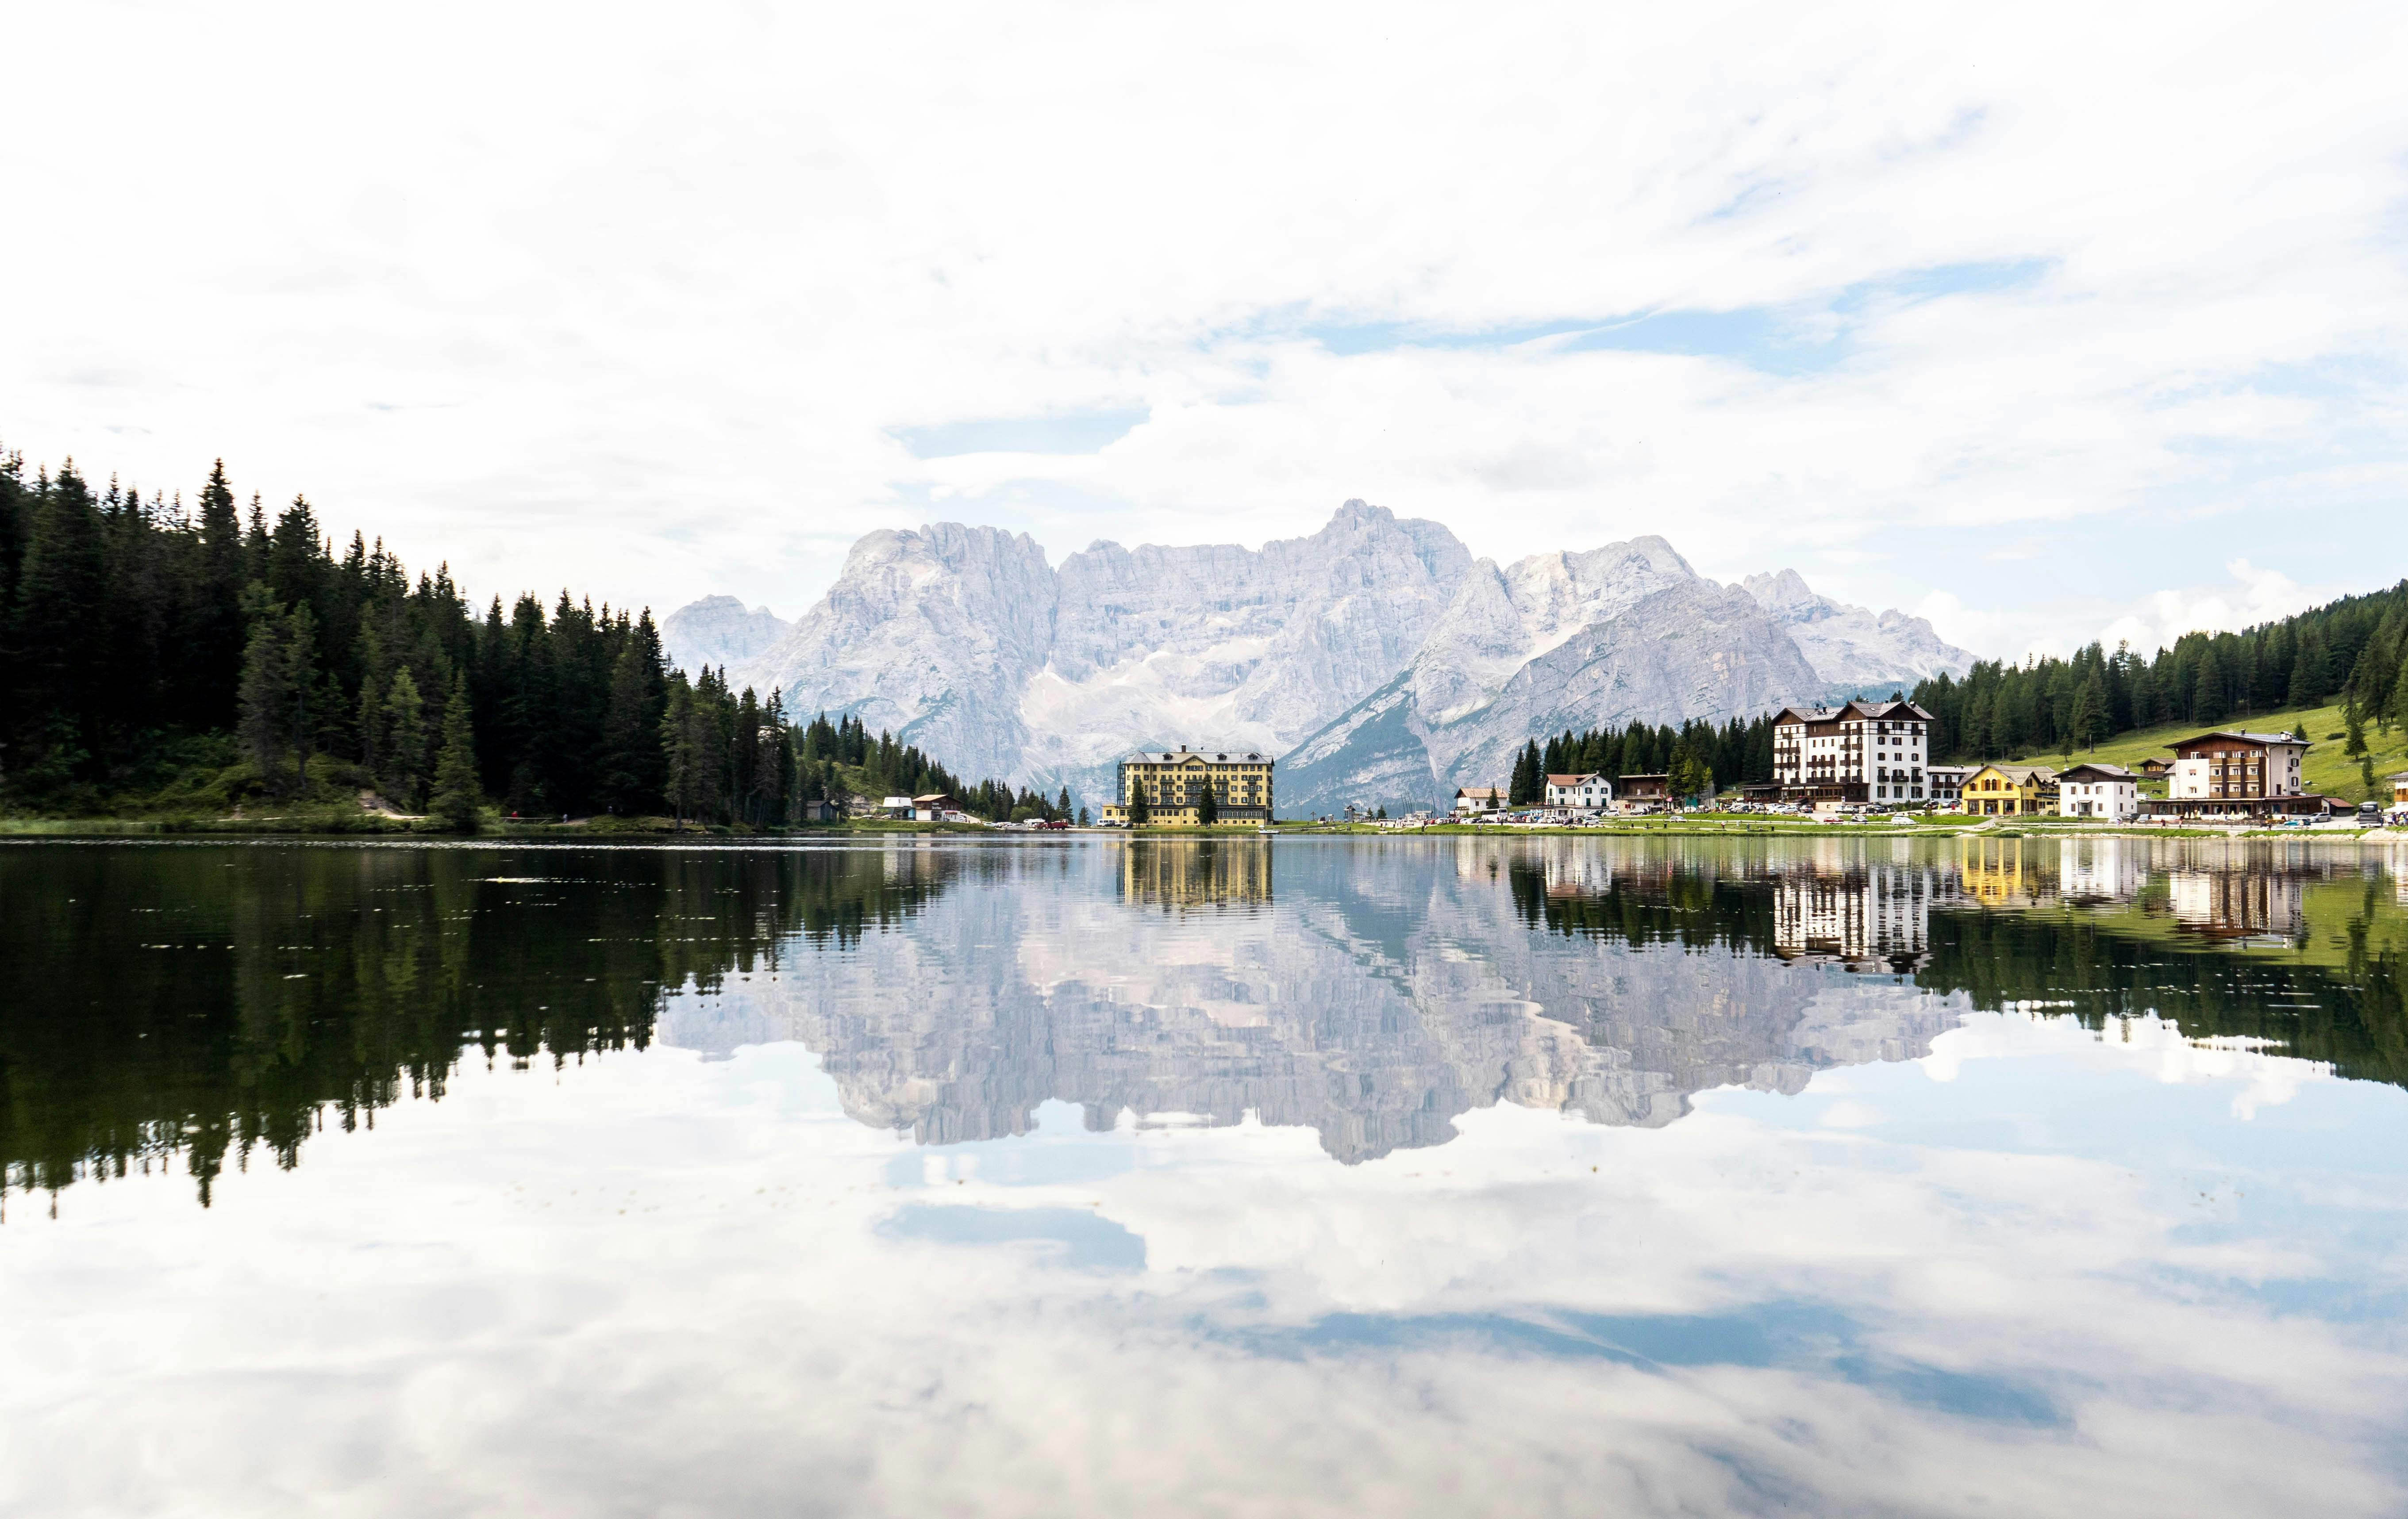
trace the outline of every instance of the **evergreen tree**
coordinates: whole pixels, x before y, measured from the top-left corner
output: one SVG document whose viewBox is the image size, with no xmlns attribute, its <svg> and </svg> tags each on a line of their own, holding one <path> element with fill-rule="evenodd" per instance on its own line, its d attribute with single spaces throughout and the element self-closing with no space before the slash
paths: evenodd
<svg viewBox="0 0 2408 1519">
<path fill-rule="evenodd" d="M 2107 734 L 2108 725 L 2104 682 L 2100 674 L 2093 673 L 2084 683 L 2075 698 L 2067 738 L 2067 754 L 2077 744 L 2095 749 L 2100 740 Z"/>
<path fill-rule="evenodd" d="M 1150 807 L 1146 788 L 1141 781 L 1131 787 L 1126 805 L 1126 825 L 1132 830 L 1146 827 L 1150 821 Z"/>
<path fill-rule="evenodd" d="M 324 715 L 323 689 L 317 667 L 317 621 L 308 605 L 295 605 L 286 618 L 284 657 L 292 703 L 289 717 L 295 765 L 296 789 L 307 790 L 308 761 L 320 740 L 319 718 Z"/>
<path fill-rule="evenodd" d="M 474 745 L 471 703 L 465 675 L 456 676 L 445 704 L 442 744 L 434 776 L 434 788 L 427 809 L 439 825 L 450 831 L 471 834 L 479 830 L 483 796 Z"/>
<path fill-rule="evenodd" d="M 603 732 L 598 790 L 602 803 L 616 814 L 637 814 L 660 805 L 664 782 L 664 718 L 668 692 L 657 632 L 648 611 L 624 637 L 611 668 Z"/>
<path fill-rule="evenodd" d="M 1218 800 L 1216 794 L 1216 787 L 1209 781 L 1202 787 L 1197 802 L 1197 822 L 1205 827 L 1216 826 L 1218 821 Z"/>
<path fill-rule="evenodd" d="M 263 587 L 245 651 L 239 687 L 237 736 L 244 753 L 262 781 L 276 786 L 288 750 L 288 714 L 294 703 L 294 689 L 284 635 L 283 609 L 267 601 Z"/>
<path fill-rule="evenodd" d="M 380 715 L 386 736 L 381 769 L 374 771 L 386 795 L 406 809 L 413 807 L 423 793 L 427 737 L 423 700 L 409 671 L 406 666 L 394 672 Z"/>
<path fill-rule="evenodd" d="M 664 793 L 681 831 L 687 817 L 695 808 L 700 792 L 697 772 L 705 761 L 693 745 L 695 692 L 682 671 L 677 671 L 668 678 L 667 696 L 659 731 L 659 744 L 664 759 Z"/>
<path fill-rule="evenodd" d="M 7 715 L 16 731 L 18 764 L 47 765 L 63 775 L 82 766 L 105 746 L 105 717 L 112 686 L 105 645 L 92 633 L 105 622 L 108 566 L 99 511 L 70 461 L 36 491 L 32 531 L 21 562 L 7 660 L 14 674 L 14 711 Z"/>
<path fill-rule="evenodd" d="M 215 462 L 199 496 L 193 569 L 177 706 L 188 721 L 202 727 L 222 727 L 235 717 L 229 696 L 237 689 L 247 639 L 240 603 L 246 580 L 241 531 L 233 493 L 221 461 Z"/>
<path fill-rule="evenodd" d="M 320 741 L 320 730 L 313 715 L 313 699 L 324 696 L 315 663 L 315 620 L 307 606 L 284 608 L 262 586 L 252 586 L 249 597 L 251 634 L 247 643 L 238 694 L 237 738 L 260 780 L 280 795 L 306 788 L 308 759 Z M 294 773 L 289 785 L 282 771 L 289 758 Z"/>
<path fill-rule="evenodd" d="M 2224 682 L 2213 644 L 2204 643 L 2197 665 L 2191 709 L 2191 719 L 2203 725 L 2223 721 L 2229 711 L 2226 702 Z"/>
<path fill-rule="evenodd" d="M 1516 758 L 1509 779 L 1508 806 L 1522 807 L 1534 804 L 1543 799 L 1543 759 L 1534 739 L 1526 742 Z"/>
<path fill-rule="evenodd" d="M 2324 693 L 2323 678 L 2324 643 L 2312 629 L 2303 632 L 2298 642 L 2286 695 L 2286 703 L 2296 709 L 2315 706 Z"/>
</svg>

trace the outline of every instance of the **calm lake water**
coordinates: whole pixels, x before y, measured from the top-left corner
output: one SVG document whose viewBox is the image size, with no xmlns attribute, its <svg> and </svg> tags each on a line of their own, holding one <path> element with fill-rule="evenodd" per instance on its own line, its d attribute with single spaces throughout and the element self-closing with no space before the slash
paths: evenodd
<svg viewBox="0 0 2408 1519">
<path fill-rule="evenodd" d="M 2401 1514 L 2408 1498 L 2408 857 L 2191 841 L 1156 840 L 1085 838 L 741 849 L 0 845 L 1 1513 L 32 1514 Z"/>
</svg>

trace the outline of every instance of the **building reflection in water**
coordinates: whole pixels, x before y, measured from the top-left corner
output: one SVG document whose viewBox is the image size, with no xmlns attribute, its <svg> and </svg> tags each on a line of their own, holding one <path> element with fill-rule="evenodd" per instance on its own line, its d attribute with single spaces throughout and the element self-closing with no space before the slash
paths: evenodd
<svg viewBox="0 0 2408 1519">
<path fill-rule="evenodd" d="M 1956 856 L 1956 891 L 1969 901 L 1988 907 L 2029 907 L 2037 904 L 2043 890 L 2037 856 L 2024 839 L 1978 836 L 1958 839 Z"/>
<path fill-rule="evenodd" d="M 1851 970 L 1882 970 L 1903 974 L 1919 967 L 1927 958 L 1930 912 L 1942 876 L 1936 868 L 1883 861 L 1849 867 L 1823 867 L 1782 873 L 1774 884 L 1775 946 L 1784 959 L 1823 959 Z"/>
<path fill-rule="evenodd" d="M 2149 878 L 2149 840 L 2123 837 L 2069 838 L 2057 841 L 2057 897 L 2067 902 L 2085 906 L 2136 901 Z"/>
<path fill-rule="evenodd" d="M 2303 943 L 2306 932 L 2305 896 L 2307 878 L 2301 874 L 2232 869 L 2186 869 L 2170 873 L 2167 894 L 2173 916 L 2186 931 L 2216 938 L 2272 944 Z"/>
<path fill-rule="evenodd" d="M 1121 894 L 1126 901 L 1182 907 L 1268 903 L 1272 900 L 1271 841 L 1260 838 L 1137 838 L 1121 841 Z"/>
</svg>

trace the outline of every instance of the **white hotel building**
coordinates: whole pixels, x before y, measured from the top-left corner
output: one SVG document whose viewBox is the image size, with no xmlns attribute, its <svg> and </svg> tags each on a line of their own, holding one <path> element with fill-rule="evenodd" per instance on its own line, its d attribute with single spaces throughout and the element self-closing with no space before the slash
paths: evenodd
<svg viewBox="0 0 2408 1519">
<path fill-rule="evenodd" d="M 1853 702 L 1835 708 L 1785 707 L 1774 719 L 1773 777 L 1784 801 L 1884 805 L 1931 801 L 1926 777 L 1931 715 L 1910 702 Z"/>
</svg>

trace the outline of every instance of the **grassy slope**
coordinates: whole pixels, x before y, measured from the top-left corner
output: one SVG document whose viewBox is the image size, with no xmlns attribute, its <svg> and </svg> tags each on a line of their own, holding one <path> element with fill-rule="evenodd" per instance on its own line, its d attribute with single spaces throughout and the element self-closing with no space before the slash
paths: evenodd
<svg viewBox="0 0 2408 1519">
<path fill-rule="evenodd" d="M 2235 719 L 2216 726 L 2288 733 L 2303 723 L 2311 742 L 2303 766 L 2309 790 L 2358 801 L 2369 798 L 2360 781 L 2358 761 L 2344 755 L 2344 742 L 2325 736 L 2344 731 L 2340 706 L 2328 705 L 2308 709 L 2288 709 Z M 2120 735 L 2093 748 L 2075 751 L 2074 761 L 2093 760 L 2131 768 L 2146 758 L 2172 759 L 2170 744 L 2201 731 L 2206 725 L 2186 723 L 2142 730 Z M 2397 730 L 2384 734 L 2369 725 L 2366 735 L 2378 783 L 2374 800 L 2388 802 L 2390 796 L 2385 777 L 2408 767 L 2408 737 Z M 2063 767 L 2065 761 L 2060 752 L 2027 754 L 2009 762 Z"/>
</svg>

